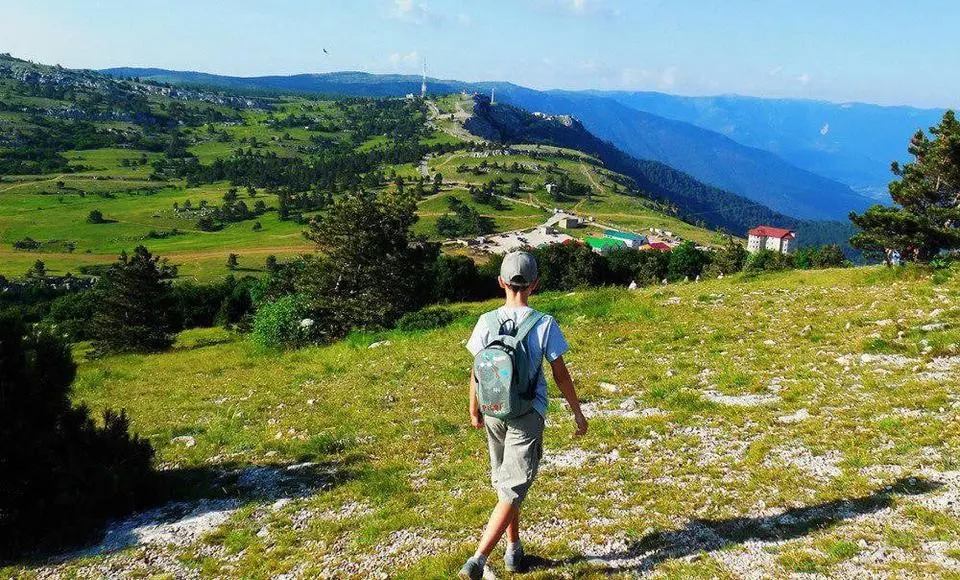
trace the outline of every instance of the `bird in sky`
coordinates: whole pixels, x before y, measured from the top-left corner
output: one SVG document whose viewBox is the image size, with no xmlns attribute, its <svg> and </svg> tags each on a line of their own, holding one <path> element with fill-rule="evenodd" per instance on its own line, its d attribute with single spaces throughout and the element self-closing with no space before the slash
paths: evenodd
<svg viewBox="0 0 960 580">
<path fill-rule="evenodd" d="M 330 55 L 329 54 L 328 49 L 324 48 L 323 49 L 324 54 Z"/>
</svg>

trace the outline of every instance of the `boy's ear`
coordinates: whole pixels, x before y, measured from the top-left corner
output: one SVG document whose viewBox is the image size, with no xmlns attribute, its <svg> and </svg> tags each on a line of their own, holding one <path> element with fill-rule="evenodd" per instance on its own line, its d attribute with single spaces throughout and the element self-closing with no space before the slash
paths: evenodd
<svg viewBox="0 0 960 580">
<path fill-rule="evenodd" d="M 502 277 L 498 276 L 498 283 L 500 288 L 506 290 L 507 286 Z"/>
</svg>

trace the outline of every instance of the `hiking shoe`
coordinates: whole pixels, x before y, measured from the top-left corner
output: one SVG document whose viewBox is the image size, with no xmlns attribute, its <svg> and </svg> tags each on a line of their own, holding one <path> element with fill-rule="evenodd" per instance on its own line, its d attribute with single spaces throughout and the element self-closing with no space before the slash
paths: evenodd
<svg viewBox="0 0 960 580">
<path fill-rule="evenodd" d="M 506 570 L 512 573 L 522 572 L 522 566 L 525 555 L 522 546 L 518 546 L 515 548 L 506 550 L 504 554 L 504 562 Z"/>
<path fill-rule="evenodd" d="M 483 577 L 484 567 L 475 557 L 470 557 L 459 571 L 458 577 L 463 580 L 481 580 Z"/>
</svg>

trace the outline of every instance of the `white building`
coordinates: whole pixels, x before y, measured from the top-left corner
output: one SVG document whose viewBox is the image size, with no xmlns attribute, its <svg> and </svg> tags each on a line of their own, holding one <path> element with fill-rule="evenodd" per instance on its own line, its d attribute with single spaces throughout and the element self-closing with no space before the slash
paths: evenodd
<svg viewBox="0 0 960 580">
<path fill-rule="evenodd" d="M 751 253 L 755 253 L 765 249 L 780 253 L 789 254 L 795 249 L 796 232 L 787 229 L 777 228 L 769 226 L 759 226 L 748 231 L 748 243 L 747 250 Z"/>
<path fill-rule="evenodd" d="M 583 219 L 579 217 L 573 216 L 565 216 L 558 222 L 561 227 L 566 229 L 577 228 L 583 227 Z"/>
</svg>

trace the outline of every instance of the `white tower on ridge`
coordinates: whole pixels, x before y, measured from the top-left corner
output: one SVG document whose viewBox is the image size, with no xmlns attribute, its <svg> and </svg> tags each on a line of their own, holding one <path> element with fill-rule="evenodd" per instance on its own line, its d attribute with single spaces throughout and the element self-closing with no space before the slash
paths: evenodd
<svg viewBox="0 0 960 580">
<path fill-rule="evenodd" d="M 490 103 L 491 105 L 495 104 L 495 88 L 492 88 L 491 91 Z"/>
<path fill-rule="evenodd" d="M 427 90 L 427 75 L 426 60 L 424 57 L 423 64 L 423 72 L 421 90 L 421 98 L 426 98 Z"/>
</svg>

